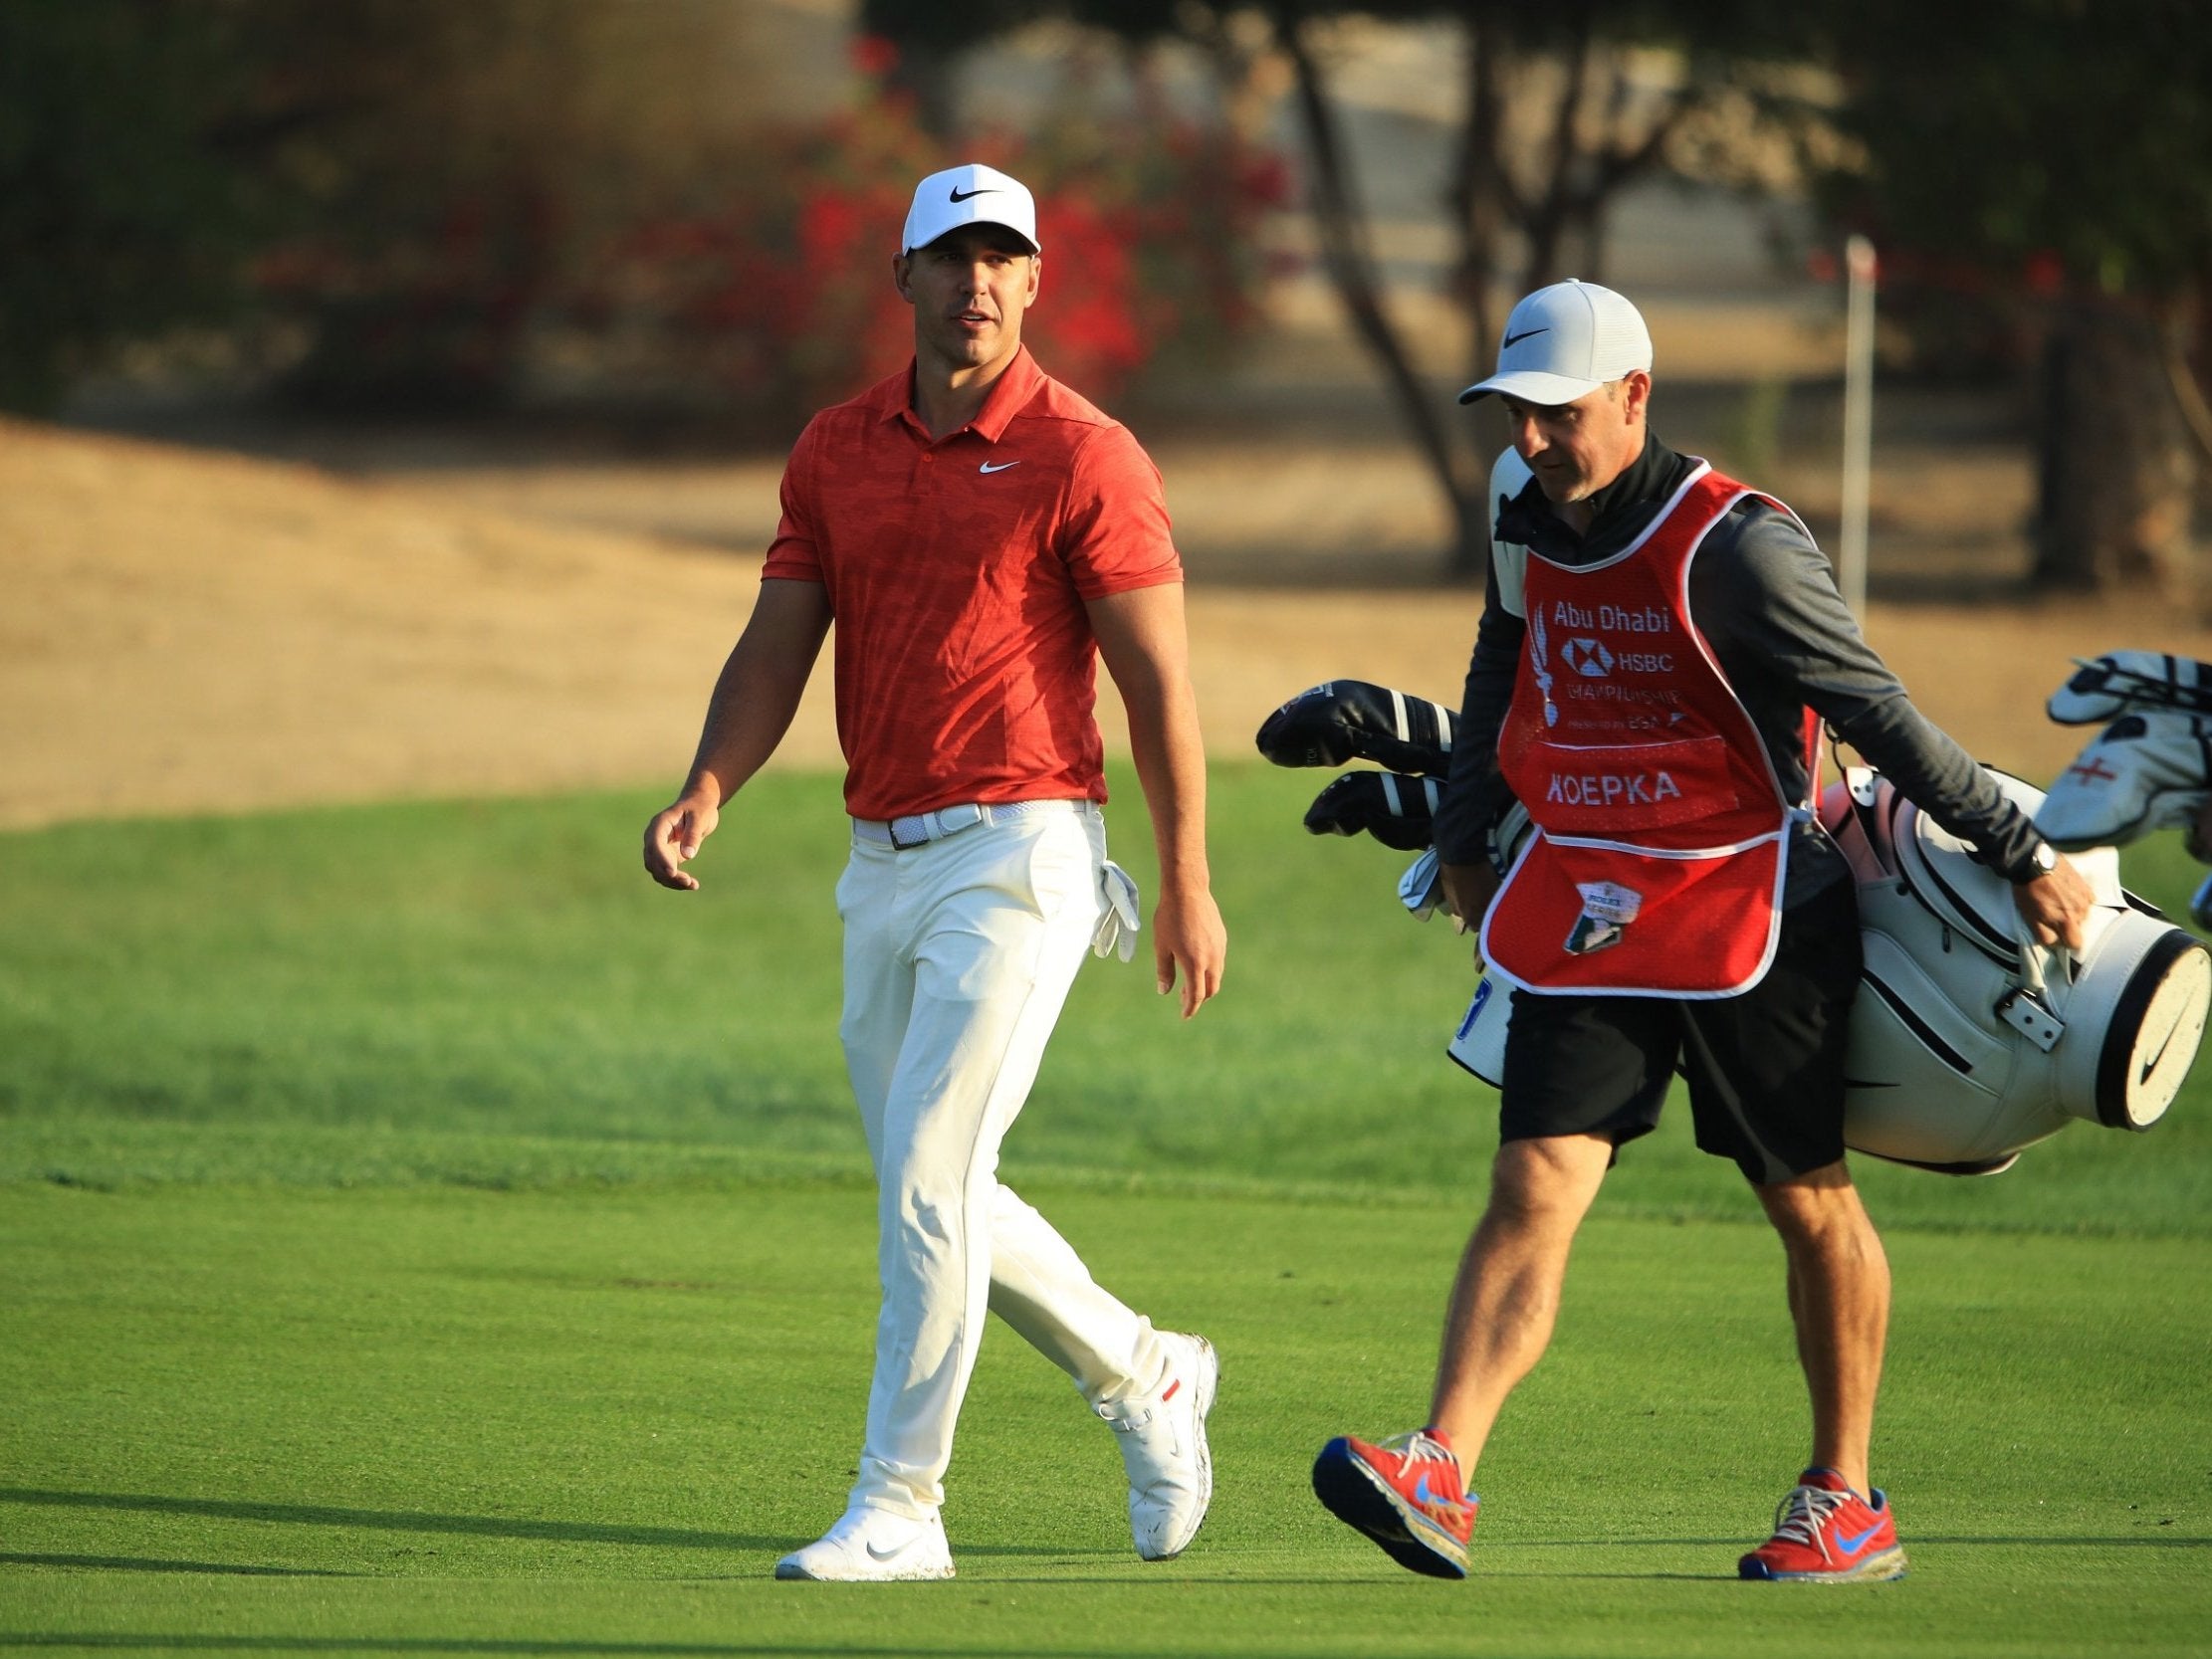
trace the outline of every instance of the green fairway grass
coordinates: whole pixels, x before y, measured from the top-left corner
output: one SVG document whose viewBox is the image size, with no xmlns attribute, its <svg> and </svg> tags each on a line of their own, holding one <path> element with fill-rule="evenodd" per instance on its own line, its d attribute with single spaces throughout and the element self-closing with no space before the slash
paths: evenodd
<svg viewBox="0 0 2212 1659">
<path fill-rule="evenodd" d="M 356 1646 L 365 1651 L 1101 1654 L 1764 1653 L 1829 1640 L 1880 1653 L 2187 1652 L 2212 1625 L 2202 1375 L 2212 1328 L 2195 1241 L 1896 1234 L 1898 1302 L 1880 1456 L 1915 1568 L 1901 1584 L 1844 1589 L 1738 1584 L 1731 1572 L 1801 1458 L 1804 1431 L 1772 1241 L 1756 1226 L 1607 1219 L 1587 1232 L 1554 1351 L 1515 1399 L 1484 1469 L 1476 1577 L 1456 1586 L 1413 1578 L 1326 1516 L 1306 1493 L 1306 1465 L 1329 1434 L 1416 1421 L 1457 1227 L 1380 1226 L 1367 1208 L 1267 1200 L 1040 1193 L 1105 1280 L 1218 1343 L 1225 1373 L 1214 1431 L 1219 1490 L 1207 1531 L 1178 1562 L 1140 1563 L 1128 1548 L 1115 1450 L 1060 1375 L 999 1328 L 988 1339 L 960 1438 L 946 1515 L 962 1576 L 949 1585 L 839 1587 L 770 1582 L 774 1557 L 823 1528 L 841 1506 L 864 1402 L 872 1313 L 871 1205 L 863 1192 L 801 1183 L 717 1190 L 500 1193 L 422 1187 L 328 1191 L 15 1189 L 0 1234 L 10 1270 L 0 1376 L 12 1419 L 0 1510 L 0 1648 L 132 1641 L 154 1649 Z"/>
<path fill-rule="evenodd" d="M 645 880 L 635 848 L 655 799 L 641 795 L 354 808 L 244 818 L 78 826 L 0 838 L 0 1176 L 110 1184 L 134 1178 L 525 1182 L 798 1172 L 866 1176 L 835 1040 L 838 946 L 830 893 L 844 850 L 837 788 L 824 777 L 766 774 L 736 802 L 698 866 L 704 891 L 678 897 Z M 1217 768 L 1213 806 L 1216 882 L 1232 934 L 1227 994 L 1187 1026 L 1154 994 L 1147 960 L 1088 964 L 1006 1154 L 1009 1169 L 1180 1189 L 1300 1188 L 1434 1201 L 1478 1191 L 1494 1137 L 1495 1096 L 1441 1056 L 1473 985 L 1467 941 L 1400 911 L 1393 887 L 1407 860 L 1370 842 L 1306 836 L 1297 819 L 1326 774 L 1256 766 Z M 2149 1137 L 2076 1125 L 1998 1179 L 1960 1182 L 1869 1163 L 1864 1182 L 1884 1221 L 1918 1225 L 2204 1234 L 2212 1228 L 2212 1063 Z M 1750 1196 L 1682 1139 L 1661 1138 L 1632 1150 L 1602 1201 L 1615 1213 L 1748 1217 Z M 2178 914 L 2194 872 L 2169 834 L 2130 851 L 2130 881 Z M 1116 774 L 1115 854 L 1146 878 L 1151 851 L 1134 783 Z"/>
<path fill-rule="evenodd" d="M 1451 1266 L 1483 1192 L 1495 1099 L 1440 1056 L 1470 986 L 1466 941 L 1396 911 L 1399 854 L 1303 835 L 1296 819 L 1325 777 L 1249 766 L 1216 774 L 1213 857 L 1233 947 L 1224 997 L 1187 1026 L 1152 992 L 1146 964 L 1089 963 L 1004 1162 L 1111 1285 L 1164 1323 L 1207 1332 L 1223 1353 L 1214 1514 L 1183 1559 L 1140 1564 L 1129 1548 L 1113 1444 L 1060 1376 L 1000 1327 L 987 1340 L 948 1488 L 954 1583 L 850 1587 L 772 1583 L 770 1564 L 835 1519 L 857 1452 L 874 1320 L 873 1203 L 835 1042 L 838 796 L 828 778 L 767 775 L 728 813 L 688 898 L 654 890 L 637 868 L 644 795 L 385 806 L 0 835 L 0 1650 L 548 1654 L 1693 1654 L 2208 1653 L 2212 1645 L 2212 1108 L 2202 1065 L 2166 1122 L 2142 1138 L 2078 1125 L 1989 1181 L 1861 1167 L 1897 1271 L 1896 1307 L 1875 1471 L 1895 1499 L 1913 1572 L 1891 1586 L 1740 1585 L 1734 1556 L 1764 1535 L 1807 1436 L 1775 1244 L 1732 1168 L 1694 1153 L 1681 1113 L 1624 1156 L 1579 1247 L 1555 1349 L 1511 1404 L 1481 1468 L 1475 1577 L 1450 1585 L 1407 1575 L 1313 1503 L 1305 1471 L 1332 1433 L 1390 1434 L 1419 1422 Z M 2167 835 L 2129 853 L 2130 884 L 2177 912 L 2196 873 Z M 1117 775 L 1116 855 L 1144 877 L 1150 854 L 1134 786 Z"/>
</svg>

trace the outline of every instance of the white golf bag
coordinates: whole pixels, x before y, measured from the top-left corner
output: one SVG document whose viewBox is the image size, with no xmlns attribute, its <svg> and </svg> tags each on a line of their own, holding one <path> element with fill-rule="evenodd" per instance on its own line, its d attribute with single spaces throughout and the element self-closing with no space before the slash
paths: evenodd
<svg viewBox="0 0 2212 1659">
<path fill-rule="evenodd" d="M 2053 719 L 2079 724 L 2118 717 L 2046 797 L 2025 782 L 1993 772 L 1999 784 L 2073 859 L 2097 895 L 2079 957 L 2023 942 L 2010 886 L 1871 769 L 1854 768 L 1822 795 L 1820 820 L 1845 853 L 1856 878 L 1865 960 L 1847 1061 L 1846 1144 L 1861 1151 L 1953 1174 L 1994 1173 L 2074 1119 L 2141 1132 L 2165 1114 L 2197 1054 L 2212 1001 L 2212 953 L 2119 886 L 2113 841 L 2193 817 L 2212 779 L 2212 665 L 2124 651 L 2087 662 L 2050 702 Z M 1258 747 L 1279 765 L 1303 766 L 1369 759 L 1407 774 L 1351 772 L 1331 783 L 1305 816 L 1312 833 L 1366 834 L 1405 850 L 1426 843 L 1456 721 L 1448 709 L 1365 682 L 1337 681 L 1298 695 L 1260 727 Z M 1448 1049 L 1453 1060 L 1494 1087 L 1501 1081 L 1511 995 L 1483 979 Z M 1441 902 L 1433 848 L 1399 882 L 1400 903 L 1425 921 Z M 1491 859 L 1502 874 L 1533 827 L 1516 802 L 1491 833 Z M 2212 879 L 2194 911 L 2212 927 Z"/>
<path fill-rule="evenodd" d="M 1994 1173 L 2075 1118 L 2135 1132 L 2149 1128 L 2169 1107 L 2198 1050 L 2212 1001 L 2212 953 L 2119 887 L 2116 854 L 2107 846 L 2074 855 L 2098 897 L 2079 957 L 2025 942 L 2008 884 L 1872 770 L 1855 768 L 1823 793 L 1820 819 L 1850 861 L 1857 883 L 1865 966 L 1849 1035 L 1845 1140 L 1856 1150 L 1952 1174 Z M 1494 1086 L 1501 1078 L 1510 998 L 1483 983 L 1450 1046 L 1452 1059 Z M 2007 794 L 2032 815 L 2042 802 L 2040 790 L 1995 773 Z"/>
</svg>

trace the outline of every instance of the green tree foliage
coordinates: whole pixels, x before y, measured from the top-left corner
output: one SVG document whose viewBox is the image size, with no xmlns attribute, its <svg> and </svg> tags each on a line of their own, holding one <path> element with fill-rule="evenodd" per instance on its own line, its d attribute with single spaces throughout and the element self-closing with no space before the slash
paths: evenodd
<svg viewBox="0 0 2212 1659">
<path fill-rule="evenodd" d="M 1624 188 L 1671 168 L 1730 180 L 1749 171 L 1741 151 L 1766 147 L 1805 117 L 1801 99 L 1772 70 L 1801 49 L 1798 14 L 1740 0 L 1562 0 L 1536 7 L 1505 0 L 1255 0 L 1242 6 L 1192 0 L 988 0 L 979 8 L 935 0 L 864 0 L 863 18 L 923 67 L 912 79 L 923 107 L 949 104 L 953 55 L 993 34 L 1050 17 L 1102 29 L 1140 46 L 1171 38 L 1194 43 L 1220 65 L 1251 53 L 1254 37 L 1291 68 L 1291 110 L 1304 139 L 1306 199 L 1317 229 L 1323 266 L 1448 508 L 1454 524 L 1446 565 L 1461 575 L 1479 571 L 1487 551 L 1486 474 L 1495 434 L 1441 404 L 1433 387 L 1439 365 L 1425 362 L 1394 320 L 1331 78 L 1336 26 L 1354 17 L 1404 24 L 1441 22 L 1454 27 L 1461 104 L 1439 211 L 1457 241 L 1448 291 L 1467 318 L 1468 362 L 1441 365 L 1446 376 L 1489 364 L 1498 284 L 1524 291 L 1570 273 L 1601 277 L 1605 215 Z"/>
<path fill-rule="evenodd" d="M 241 261 L 272 205 L 235 159 L 249 135 L 240 119 L 239 12 L 229 6 L 142 0 L 12 0 L 0 9 L 0 407 L 35 412 L 53 405 L 70 376 L 116 342 L 227 313 L 238 298 Z"/>
<path fill-rule="evenodd" d="M 2212 435 L 2201 387 L 2211 363 L 2203 321 L 2212 284 L 2212 28 L 2187 0 L 1983 0 L 1951 14 L 1973 50 L 1932 52 L 1925 9 L 1896 0 L 1858 0 L 1834 11 L 1834 50 L 1851 90 L 1840 121 L 1864 151 L 1863 167 L 1828 184 L 1837 211 L 1873 231 L 1907 299 L 1935 300 L 1935 349 L 1961 337 L 2026 340 L 2041 386 L 2033 405 L 2039 474 L 2035 575 L 2044 586 L 2084 588 L 2189 585 L 2191 500 Z"/>
<path fill-rule="evenodd" d="M 2193 0 L 1987 0 L 1951 9 L 1945 24 L 1973 40 L 1969 51 L 1931 50 L 1928 8 L 1901 0 L 1859 0 L 1837 10 L 1836 51 L 1851 80 L 1843 122 L 1866 149 L 1868 170 L 1839 194 L 1893 240 L 1973 263 L 1996 278 L 2017 278 L 2031 260 L 2056 260 L 2069 281 L 2115 294 L 2166 295 L 2197 285 L 2212 267 L 2212 32 Z"/>
</svg>

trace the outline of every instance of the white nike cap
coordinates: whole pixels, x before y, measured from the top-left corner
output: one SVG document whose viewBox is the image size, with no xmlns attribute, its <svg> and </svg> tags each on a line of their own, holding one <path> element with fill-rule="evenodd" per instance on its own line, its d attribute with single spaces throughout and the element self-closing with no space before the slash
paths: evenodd
<svg viewBox="0 0 2212 1659">
<path fill-rule="evenodd" d="M 975 224 L 996 225 L 1011 230 L 1028 243 L 1032 252 L 1039 251 L 1033 197 L 1028 189 L 1010 176 L 983 164 L 968 164 L 928 175 L 918 184 L 903 231 L 902 253 L 912 253 L 951 231 Z"/>
<path fill-rule="evenodd" d="M 1651 370 L 1654 352 L 1646 323 L 1634 304 L 1610 289 L 1572 279 L 1533 292 L 1517 303 L 1504 326 L 1495 374 L 1466 388 L 1457 400 L 1464 405 L 1496 391 L 1534 405 L 1564 405 L 1635 370 Z"/>
</svg>

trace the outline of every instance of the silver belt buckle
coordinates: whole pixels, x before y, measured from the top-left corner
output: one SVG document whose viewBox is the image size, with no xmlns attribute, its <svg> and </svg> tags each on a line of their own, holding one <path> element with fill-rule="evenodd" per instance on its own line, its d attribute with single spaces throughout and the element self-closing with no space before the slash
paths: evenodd
<svg viewBox="0 0 2212 1659">
<path fill-rule="evenodd" d="M 894 850 L 911 850 L 970 827 L 990 821 L 990 809 L 971 803 L 962 803 L 940 809 L 890 820 L 888 830 Z M 902 831 L 911 835 L 914 839 L 902 839 Z"/>
</svg>

